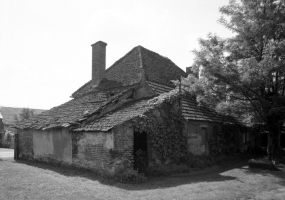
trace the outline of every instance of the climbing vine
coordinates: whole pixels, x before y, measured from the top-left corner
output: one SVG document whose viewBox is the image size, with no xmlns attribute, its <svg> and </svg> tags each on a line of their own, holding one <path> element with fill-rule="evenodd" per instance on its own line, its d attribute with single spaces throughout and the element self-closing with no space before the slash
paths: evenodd
<svg viewBox="0 0 285 200">
<path fill-rule="evenodd" d="M 226 155 L 235 153 L 239 141 L 238 136 L 239 138 L 239 127 L 236 125 L 226 124 L 222 124 L 224 125 L 214 126 L 213 130 L 213 134 L 209 141 L 210 154 L 213 155 Z"/>
<path fill-rule="evenodd" d="M 162 160 L 169 158 L 173 159 L 171 160 L 179 159 L 184 156 L 187 151 L 187 140 L 184 134 L 183 129 L 183 121 L 182 116 L 172 112 L 169 115 L 159 122 L 154 116 L 143 116 L 136 118 L 133 122 L 136 131 L 141 132 L 147 132 L 149 140 L 152 147 L 160 158 Z"/>
</svg>

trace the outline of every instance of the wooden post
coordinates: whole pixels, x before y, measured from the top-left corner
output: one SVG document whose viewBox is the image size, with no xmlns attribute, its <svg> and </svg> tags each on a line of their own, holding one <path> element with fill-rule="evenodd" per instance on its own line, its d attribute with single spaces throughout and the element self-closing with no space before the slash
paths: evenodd
<svg viewBox="0 0 285 200">
<path fill-rule="evenodd" d="M 14 139 L 14 160 L 18 160 L 19 158 L 19 143 L 18 145 L 19 137 L 19 136 L 16 132 Z"/>
</svg>

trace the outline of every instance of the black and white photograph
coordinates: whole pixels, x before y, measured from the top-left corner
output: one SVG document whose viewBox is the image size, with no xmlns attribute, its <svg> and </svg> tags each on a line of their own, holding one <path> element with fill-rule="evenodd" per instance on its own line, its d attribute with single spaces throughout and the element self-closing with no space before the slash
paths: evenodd
<svg viewBox="0 0 285 200">
<path fill-rule="evenodd" d="M 285 0 L 90 0 L 0 0 L 0 200 L 174 200 L 285 200 Z"/>
</svg>

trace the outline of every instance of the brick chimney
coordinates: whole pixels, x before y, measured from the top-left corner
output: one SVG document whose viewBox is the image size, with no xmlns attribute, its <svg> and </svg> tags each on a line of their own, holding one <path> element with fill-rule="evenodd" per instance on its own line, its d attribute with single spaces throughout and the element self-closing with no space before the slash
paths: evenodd
<svg viewBox="0 0 285 200">
<path fill-rule="evenodd" d="M 106 49 L 107 43 L 100 41 L 97 42 L 91 45 L 92 47 L 92 85 L 95 86 L 99 85 L 100 81 L 104 78 L 105 78 L 106 62 Z"/>
</svg>

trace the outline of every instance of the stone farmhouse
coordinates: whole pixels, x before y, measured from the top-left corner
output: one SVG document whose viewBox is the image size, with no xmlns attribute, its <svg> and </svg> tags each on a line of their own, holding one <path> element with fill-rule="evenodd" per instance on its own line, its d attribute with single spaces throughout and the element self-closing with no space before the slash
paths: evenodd
<svg viewBox="0 0 285 200">
<path fill-rule="evenodd" d="M 61 105 L 44 112 L 33 119 L 17 124 L 19 139 L 19 159 L 32 159 L 65 164 L 110 173 L 115 173 L 116 169 L 126 163 L 133 163 L 128 166 L 141 170 L 151 164 L 166 164 L 170 162 L 174 154 L 179 156 L 182 151 L 187 151 L 196 155 L 209 154 L 208 140 L 211 136 L 215 125 L 221 123 L 236 123 L 233 118 L 221 115 L 203 105 L 198 105 L 194 97 L 189 96 L 176 89 L 172 81 L 188 75 L 169 59 L 138 45 L 107 69 L 105 64 L 106 58 L 106 43 L 99 41 L 92 45 L 92 79 L 72 94 L 73 99 Z"/>
</svg>

